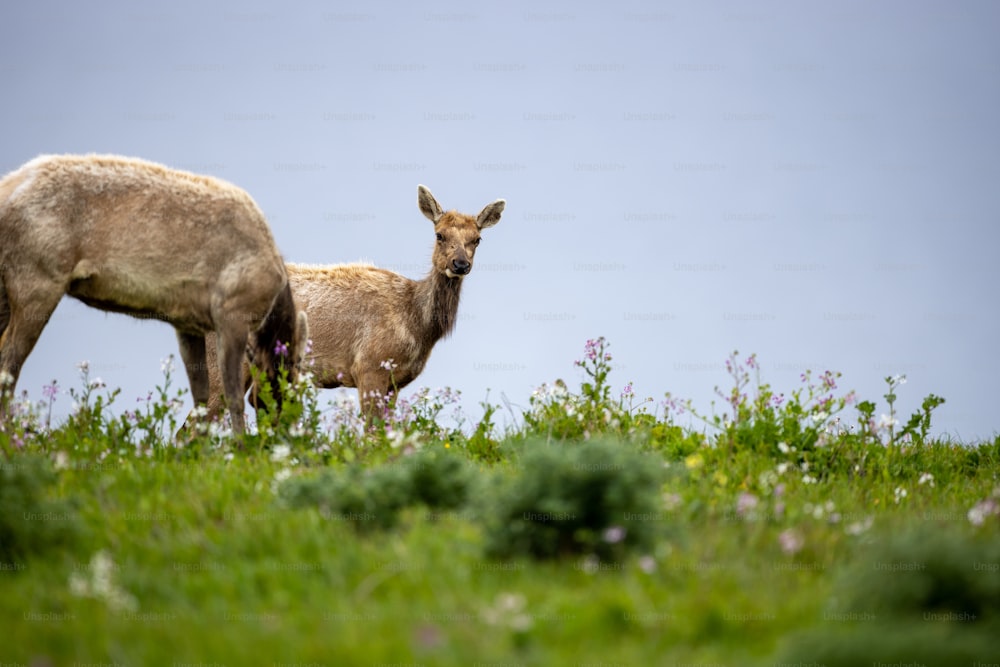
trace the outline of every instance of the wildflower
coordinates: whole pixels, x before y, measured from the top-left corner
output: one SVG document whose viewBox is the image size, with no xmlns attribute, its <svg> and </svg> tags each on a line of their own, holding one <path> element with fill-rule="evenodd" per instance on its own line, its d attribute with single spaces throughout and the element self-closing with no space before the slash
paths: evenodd
<svg viewBox="0 0 1000 667">
<path fill-rule="evenodd" d="M 814 484 L 817 482 L 817 478 L 809 474 L 805 474 L 802 478 L 803 484 Z"/>
<path fill-rule="evenodd" d="M 689 469 L 695 469 L 701 467 L 704 463 L 702 455 L 698 453 L 689 455 L 685 459 L 685 466 Z"/>
<path fill-rule="evenodd" d="M 65 469 L 69 467 L 69 458 L 68 454 L 64 451 L 58 451 L 55 456 L 54 463 L 54 468 L 58 470 Z"/>
<path fill-rule="evenodd" d="M 138 605 L 136 598 L 119 587 L 112 581 L 112 574 L 118 567 L 104 550 L 97 552 L 92 558 L 88 568 L 90 577 L 75 572 L 71 574 L 69 584 L 71 593 L 81 597 L 91 597 L 104 600 L 109 609 L 117 612 L 135 610 Z"/>
<path fill-rule="evenodd" d="M 277 493 L 278 486 L 283 482 L 291 477 L 293 473 L 290 468 L 283 468 L 275 473 L 271 486 L 272 493 Z"/>
<path fill-rule="evenodd" d="M 288 355 L 288 348 L 286 344 L 278 340 L 275 345 L 274 350 L 274 354 L 278 356 L 285 357 Z"/>
<path fill-rule="evenodd" d="M 625 528 L 620 526 L 611 526 L 604 531 L 603 536 L 604 541 L 610 544 L 615 544 L 621 542 L 625 537 L 627 532 Z"/>
<path fill-rule="evenodd" d="M 672 511 L 677 508 L 680 507 L 683 501 L 680 495 L 676 493 L 664 493 L 662 497 L 663 502 L 663 506 L 666 511 Z"/>
<path fill-rule="evenodd" d="M 398 367 L 398 364 L 394 363 L 393 358 L 388 359 L 380 362 L 380 367 L 386 370 L 391 371 Z"/>
<path fill-rule="evenodd" d="M 89 361 L 86 360 L 79 362 L 76 366 L 81 373 L 81 374 L 86 375 L 89 373 Z"/>
<path fill-rule="evenodd" d="M 161 372 L 169 375 L 173 373 L 175 369 L 174 362 L 174 358 L 172 354 L 167 357 L 161 360 Z"/>
<path fill-rule="evenodd" d="M 518 593 L 500 593 L 496 598 L 493 606 L 483 610 L 482 615 L 484 621 L 488 624 L 505 626 L 515 631 L 522 632 L 527 631 L 533 625 L 533 618 L 525 611 L 526 603 L 524 596 Z"/>
<path fill-rule="evenodd" d="M 877 428 L 884 429 L 893 428 L 899 424 L 899 420 L 893 417 L 891 417 L 883 413 L 880 417 L 877 423 Z"/>
<path fill-rule="evenodd" d="M 633 396 L 632 382 L 628 382 L 623 389 L 621 396 L 624 398 Z"/>
<path fill-rule="evenodd" d="M 91 381 L 90 380 L 88 387 L 91 389 L 97 389 L 104 388 L 106 385 L 104 381 L 99 377 L 98 377 Z"/>
<path fill-rule="evenodd" d="M 787 529 L 779 534 L 778 538 L 781 550 L 788 555 L 793 555 L 799 552 L 804 547 L 804 539 L 793 529 Z"/>
<path fill-rule="evenodd" d="M 894 500 L 896 504 L 898 504 L 907 497 L 908 493 L 906 489 L 902 487 L 897 487 L 894 491 Z"/>
<path fill-rule="evenodd" d="M 55 400 L 58 393 L 58 385 L 56 380 L 53 380 L 51 384 L 44 386 L 42 390 L 43 396 L 44 396 L 51 401 Z"/>
<path fill-rule="evenodd" d="M 741 492 L 737 499 L 736 506 L 736 514 L 741 517 L 753 516 L 753 510 L 755 510 L 759 503 L 759 499 L 755 495 L 745 492 Z"/>
<path fill-rule="evenodd" d="M 870 529 L 873 524 L 873 517 L 867 517 L 862 521 L 854 522 L 845 527 L 845 532 L 850 535 L 860 535 Z"/>
<path fill-rule="evenodd" d="M 276 462 L 285 460 L 290 454 L 291 450 L 290 446 L 286 444 L 280 444 L 273 447 L 270 457 L 271 462 Z"/>
<path fill-rule="evenodd" d="M 988 517 L 1000 515 L 1000 506 L 995 498 L 991 497 L 981 501 L 971 508 L 968 512 L 967 516 L 969 521 L 975 526 L 982 526 Z"/>
<path fill-rule="evenodd" d="M 778 442 L 777 447 L 781 453 L 785 454 L 789 453 L 790 449 L 790 447 L 784 442 Z"/>
<path fill-rule="evenodd" d="M 835 374 L 831 371 L 827 370 L 820 378 L 823 385 L 826 390 L 831 390 L 836 389 L 836 378 L 837 374 Z"/>
<path fill-rule="evenodd" d="M 920 475 L 920 477 L 918 480 L 918 485 L 928 484 L 932 488 L 935 486 L 933 474 L 925 472 Z"/>
</svg>

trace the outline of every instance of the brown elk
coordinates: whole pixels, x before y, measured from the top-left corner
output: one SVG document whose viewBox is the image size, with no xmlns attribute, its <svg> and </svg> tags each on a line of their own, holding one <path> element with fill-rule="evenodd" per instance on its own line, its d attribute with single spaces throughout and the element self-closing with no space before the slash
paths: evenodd
<svg viewBox="0 0 1000 667">
<path fill-rule="evenodd" d="M 320 388 L 356 387 L 368 423 L 378 416 L 380 400 L 394 387 L 399 390 L 416 378 L 423 369 L 436 342 L 451 332 L 455 322 L 463 279 L 471 270 L 482 230 L 499 222 L 506 202 L 498 200 L 488 205 L 476 216 L 443 210 L 427 188 L 421 185 L 418 189 L 418 205 L 421 212 L 433 222 L 436 239 L 430 273 L 421 280 L 413 280 L 390 271 L 365 264 L 347 264 L 327 266 L 287 264 L 290 285 L 297 304 L 308 314 L 312 339 L 311 353 L 313 381 Z M 210 363 L 210 386 L 209 415 L 219 414 L 222 408 L 218 380 Z M 249 373 L 245 368 L 244 386 L 249 387 Z M 209 334 L 207 349 L 213 348 Z"/>
<path fill-rule="evenodd" d="M 248 339 L 252 332 L 256 350 L 255 359 L 275 385 L 285 346 L 294 361 L 308 334 L 305 314 L 296 312 L 284 265 L 262 212 L 247 192 L 221 180 L 170 169 L 150 162 L 114 156 L 65 156 L 39 156 L 0 180 L 0 378 L 12 386 L 53 311 L 65 293 L 99 309 L 166 321 L 174 326 L 195 404 L 205 404 L 210 395 L 204 336 L 211 331 L 218 334 L 213 355 L 231 414 L 234 433 L 244 432 L 242 364 Z M 0 402 L 0 416 L 7 407 Z"/>
</svg>

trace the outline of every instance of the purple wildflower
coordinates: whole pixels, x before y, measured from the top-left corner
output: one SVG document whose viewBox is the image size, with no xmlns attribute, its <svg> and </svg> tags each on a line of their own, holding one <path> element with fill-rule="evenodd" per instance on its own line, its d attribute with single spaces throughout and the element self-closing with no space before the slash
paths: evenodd
<svg viewBox="0 0 1000 667">
<path fill-rule="evenodd" d="M 50 401 L 55 401 L 58 393 L 59 388 L 56 380 L 53 380 L 51 384 L 43 387 L 42 391 L 43 395 Z"/>
</svg>

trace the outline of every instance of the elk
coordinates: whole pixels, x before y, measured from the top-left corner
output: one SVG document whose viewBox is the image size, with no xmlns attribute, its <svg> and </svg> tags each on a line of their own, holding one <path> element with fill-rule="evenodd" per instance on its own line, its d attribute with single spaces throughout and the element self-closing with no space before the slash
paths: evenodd
<svg viewBox="0 0 1000 667">
<path fill-rule="evenodd" d="M 429 274 L 421 280 L 413 280 L 393 272 L 363 263 L 317 266 L 288 263 L 287 268 L 291 289 L 296 302 L 308 315 L 312 337 L 311 354 L 313 383 L 321 388 L 357 387 L 363 412 L 369 425 L 379 416 L 380 402 L 392 388 L 399 389 L 413 381 L 423 369 L 436 342 L 451 332 L 454 327 L 463 280 L 472 269 L 474 256 L 481 239 L 481 231 L 498 223 L 505 206 L 503 199 L 490 203 L 475 217 L 452 210 L 445 212 L 427 188 L 421 185 L 418 189 L 418 208 L 433 224 L 436 239 Z M 208 413 L 215 416 L 222 411 L 218 379 L 210 363 Z M 249 369 L 244 367 L 244 388 L 250 387 Z M 207 350 L 213 350 L 211 333 L 207 338 Z M 395 366 L 386 368 L 390 359 Z"/>
<path fill-rule="evenodd" d="M 248 340 L 253 333 L 256 360 L 275 386 L 285 350 L 294 361 L 308 335 L 306 316 L 296 311 L 285 268 L 264 215 L 247 192 L 222 180 L 175 170 L 151 162 L 108 155 L 40 156 L 0 179 L 0 375 L 0 389 L 13 389 L 23 365 L 64 294 L 98 309 L 166 321 L 174 326 L 195 405 L 207 403 L 210 396 L 205 335 L 214 332 L 215 379 L 221 381 L 236 435 L 245 429 L 242 365 Z M 0 418 L 8 409 L 0 398 Z"/>
</svg>

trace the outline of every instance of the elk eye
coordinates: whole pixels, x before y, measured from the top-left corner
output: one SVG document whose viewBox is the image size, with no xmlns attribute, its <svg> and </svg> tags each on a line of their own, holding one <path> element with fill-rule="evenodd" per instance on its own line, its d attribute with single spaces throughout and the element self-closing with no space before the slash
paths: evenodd
<svg viewBox="0 0 1000 667">
<path fill-rule="evenodd" d="M 444 238 L 442 234 L 441 233 L 437 233 L 436 236 L 437 241 L 442 242 L 444 241 Z"/>
<path fill-rule="evenodd" d="M 481 238 L 477 238 L 472 242 L 474 246 L 478 246 L 480 244 L 481 240 Z"/>
</svg>

